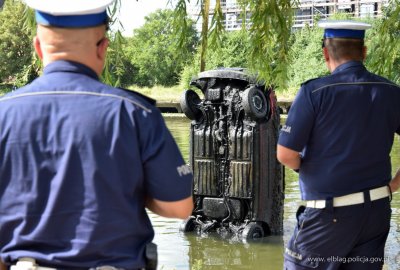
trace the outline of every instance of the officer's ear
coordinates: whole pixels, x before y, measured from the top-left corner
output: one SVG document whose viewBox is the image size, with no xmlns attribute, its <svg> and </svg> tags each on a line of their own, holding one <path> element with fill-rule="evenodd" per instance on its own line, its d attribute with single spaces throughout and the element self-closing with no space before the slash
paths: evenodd
<svg viewBox="0 0 400 270">
<path fill-rule="evenodd" d="M 109 43 L 109 39 L 105 37 L 99 42 L 98 41 L 97 48 L 97 57 L 102 60 L 105 60 L 107 50 Z"/>
<path fill-rule="evenodd" d="M 363 60 L 362 58 L 363 62 L 366 58 L 367 54 L 367 47 L 365 46 L 363 46 Z"/>
<path fill-rule="evenodd" d="M 329 56 L 328 49 L 325 47 L 323 47 L 323 52 L 324 58 L 326 62 L 329 62 L 330 58 Z"/>
<path fill-rule="evenodd" d="M 43 59 L 43 54 L 40 43 L 40 39 L 36 36 L 33 38 L 33 42 L 34 48 L 38 56 L 42 61 Z"/>
<path fill-rule="evenodd" d="M 329 71 L 331 72 L 333 71 L 335 62 L 332 60 L 330 56 L 327 48 L 325 46 L 323 49 L 323 53 L 326 65 Z"/>
</svg>

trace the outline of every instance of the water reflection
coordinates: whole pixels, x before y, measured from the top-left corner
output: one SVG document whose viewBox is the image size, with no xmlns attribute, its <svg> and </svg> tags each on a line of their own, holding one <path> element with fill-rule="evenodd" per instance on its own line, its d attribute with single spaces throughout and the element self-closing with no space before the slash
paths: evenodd
<svg viewBox="0 0 400 270">
<path fill-rule="evenodd" d="M 264 238 L 260 241 L 245 243 L 235 239 L 231 240 L 223 239 L 219 236 L 213 235 L 198 236 L 194 234 L 184 234 L 178 231 L 180 220 L 162 218 L 156 215 L 151 214 L 151 219 L 156 231 L 155 241 L 158 245 L 159 257 L 159 269 L 166 270 L 211 269 L 215 270 L 230 269 L 243 269 L 262 270 L 266 269 L 277 270 L 282 268 L 284 245 L 292 233 L 295 223 L 294 213 L 301 203 L 296 173 L 290 170 L 286 170 L 286 179 L 284 215 L 284 235 Z M 400 262 L 400 193 L 396 193 L 392 202 L 393 215 L 392 220 L 392 226 L 386 246 L 386 253 L 387 259 L 385 269 L 396 270 Z M 165 117 L 168 126 L 172 133 L 186 160 L 188 160 L 189 150 L 189 132 L 190 122 L 184 117 Z M 397 136 L 392 155 L 394 164 L 393 173 L 400 165 L 400 152 L 399 139 Z"/>
<path fill-rule="evenodd" d="M 261 241 L 250 243 L 244 243 L 237 240 L 223 239 L 216 235 L 202 236 L 188 235 L 187 239 L 190 245 L 189 252 L 189 268 L 192 269 L 196 268 L 203 269 L 266 269 L 265 262 L 268 261 L 269 269 L 279 269 L 282 262 L 280 258 L 274 255 L 278 250 L 282 253 L 283 242 L 282 237 L 273 237 L 265 238 Z"/>
</svg>

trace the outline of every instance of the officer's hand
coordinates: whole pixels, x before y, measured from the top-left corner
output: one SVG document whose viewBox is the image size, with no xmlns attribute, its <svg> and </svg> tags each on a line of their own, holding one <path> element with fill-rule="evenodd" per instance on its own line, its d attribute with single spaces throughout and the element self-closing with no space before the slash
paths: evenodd
<svg viewBox="0 0 400 270">
<path fill-rule="evenodd" d="M 390 181 L 389 185 L 392 193 L 396 191 L 400 188 L 400 170 L 399 168 L 394 178 Z"/>
<path fill-rule="evenodd" d="M 0 270 L 6 270 L 7 268 L 7 267 L 0 259 Z"/>
</svg>

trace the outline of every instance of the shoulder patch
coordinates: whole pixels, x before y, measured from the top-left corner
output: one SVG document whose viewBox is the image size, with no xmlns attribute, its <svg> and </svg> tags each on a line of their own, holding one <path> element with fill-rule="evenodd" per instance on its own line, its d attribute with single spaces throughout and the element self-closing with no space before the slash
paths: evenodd
<svg viewBox="0 0 400 270">
<path fill-rule="evenodd" d="M 155 106 L 156 104 L 156 100 L 153 99 L 136 91 L 128 89 L 122 88 L 117 88 L 125 91 L 127 91 L 136 95 L 142 98 L 148 102 L 152 105 Z"/>
<path fill-rule="evenodd" d="M 320 77 L 316 77 L 318 78 L 313 78 L 306 81 L 301 84 L 301 86 L 302 86 L 314 80 L 320 79 Z"/>
</svg>

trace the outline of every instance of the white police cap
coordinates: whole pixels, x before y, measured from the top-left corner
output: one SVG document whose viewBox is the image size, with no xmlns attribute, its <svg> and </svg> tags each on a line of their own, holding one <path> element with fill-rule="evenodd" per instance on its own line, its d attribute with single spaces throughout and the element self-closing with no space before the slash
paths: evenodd
<svg viewBox="0 0 400 270">
<path fill-rule="evenodd" d="M 348 38 L 363 39 L 365 35 L 365 30 L 371 28 L 371 25 L 366 23 L 348 20 L 322 20 L 318 22 L 318 26 L 325 29 L 324 34 L 324 38 Z"/>
<path fill-rule="evenodd" d="M 106 8 L 115 0 L 23 0 L 30 7 L 36 10 L 36 17 L 37 23 L 47 25 L 62 27 L 88 27 L 103 24 L 107 19 L 107 15 Z"/>
</svg>

